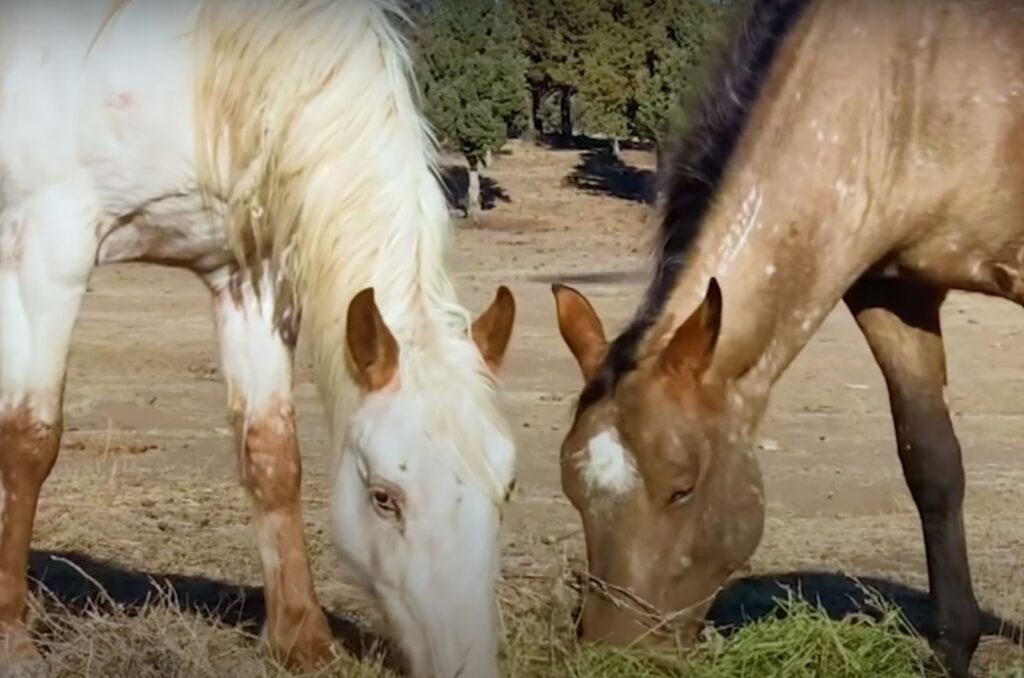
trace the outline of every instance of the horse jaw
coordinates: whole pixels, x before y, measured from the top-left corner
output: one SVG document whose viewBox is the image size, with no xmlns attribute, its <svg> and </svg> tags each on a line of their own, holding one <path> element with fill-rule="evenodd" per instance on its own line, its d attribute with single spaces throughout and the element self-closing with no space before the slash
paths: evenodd
<svg viewBox="0 0 1024 678">
<path fill-rule="evenodd" d="M 427 435 L 426 414 L 436 403 L 391 391 L 369 394 L 352 421 L 339 464 L 332 499 L 332 536 L 349 580 L 380 603 L 391 633 L 415 678 L 462 676 L 497 677 L 498 622 L 495 586 L 499 570 L 501 517 L 499 507 L 477 484 L 463 480 L 456 471 L 448 450 L 455 441 Z M 373 495 L 381 487 L 396 498 L 397 512 L 382 512 Z M 486 444 L 498 450 L 512 444 L 495 434 Z"/>
</svg>

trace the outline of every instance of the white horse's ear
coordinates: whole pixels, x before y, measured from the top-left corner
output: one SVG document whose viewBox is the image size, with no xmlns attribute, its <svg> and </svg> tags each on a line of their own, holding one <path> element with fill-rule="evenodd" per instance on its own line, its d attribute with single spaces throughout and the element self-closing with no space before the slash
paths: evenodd
<svg viewBox="0 0 1024 678">
<path fill-rule="evenodd" d="M 346 336 L 349 353 L 353 363 L 355 380 L 367 391 L 378 391 L 391 384 L 398 370 L 399 348 L 396 340 L 386 325 L 375 302 L 374 290 L 367 287 L 355 296 L 349 306 L 347 317 Z"/>
<path fill-rule="evenodd" d="M 506 286 L 500 286 L 492 303 L 472 324 L 472 337 L 487 365 L 496 373 L 500 370 L 511 336 L 516 312 L 515 301 L 511 292 Z"/>
</svg>

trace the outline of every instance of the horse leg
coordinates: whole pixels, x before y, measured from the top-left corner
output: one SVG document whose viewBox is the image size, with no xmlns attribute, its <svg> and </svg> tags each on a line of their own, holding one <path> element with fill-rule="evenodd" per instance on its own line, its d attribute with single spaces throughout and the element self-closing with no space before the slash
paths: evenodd
<svg viewBox="0 0 1024 678">
<path fill-rule="evenodd" d="M 314 589 L 306 547 L 300 495 L 301 469 L 292 397 L 292 370 L 295 338 L 293 330 L 277 320 L 283 315 L 275 312 L 274 293 L 266 288 L 259 296 L 248 282 L 214 288 L 214 307 L 220 344 L 222 368 L 227 384 L 229 404 L 239 457 L 241 483 L 252 500 L 265 591 L 267 616 L 264 632 L 273 653 L 292 666 L 304 669 L 313 668 L 332 656 L 332 635 Z"/>
<path fill-rule="evenodd" d="M 96 248 L 93 210 L 88 189 L 70 184 L 37 193 L 36 197 L 16 205 L 0 206 L 0 672 L 26 666 L 39 659 L 27 631 L 27 568 L 38 497 L 58 455 L 62 432 L 62 405 L 66 361 L 74 325 L 94 261 Z"/>
<path fill-rule="evenodd" d="M 849 291 L 845 299 L 868 342 L 887 383 L 900 460 L 922 522 L 934 619 L 934 644 L 954 676 L 966 676 L 981 633 L 980 612 L 972 589 L 962 512 L 965 480 L 960 447 L 952 425 L 945 398 L 946 368 L 939 314 L 946 292 L 899 280 L 862 280 Z"/>
</svg>

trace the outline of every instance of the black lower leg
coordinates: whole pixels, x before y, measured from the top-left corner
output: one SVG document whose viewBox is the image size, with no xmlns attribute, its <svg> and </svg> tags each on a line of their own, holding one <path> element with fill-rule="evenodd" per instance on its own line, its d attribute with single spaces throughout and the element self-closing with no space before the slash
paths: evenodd
<svg viewBox="0 0 1024 678">
<path fill-rule="evenodd" d="M 945 400 L 945 357 L 939 320 L 944 292 L 901 280 L 871 280 L 858 283 L 845 298 L 868 342 L 887 382 L 900 459 L 907 483 L 921 517 L 935 626 L 931 629 L 935 647 L 953 676 L 967 676 L 970 662 L 979 640 L 981 625 L 979 609 L 972 589 L 962 512 L 965 479 L 960 450 Z"/>
<path fill-rule="evenodd" d="M 944 659 L 948 670 L 955 676 L 967 676 L 970 662 L 979 640 L 981 628 L 980 612 L 972 589 L 962 512 L 965 481 L 960 448 L 944 405 L 940 409 L 923 398 L 901 397 L 902 405 L 894 408 L 900 457 L 907 483 L 920 514 L 925 545 L 934 619 L 932 634 L 936 648 Z"/>
</svg>

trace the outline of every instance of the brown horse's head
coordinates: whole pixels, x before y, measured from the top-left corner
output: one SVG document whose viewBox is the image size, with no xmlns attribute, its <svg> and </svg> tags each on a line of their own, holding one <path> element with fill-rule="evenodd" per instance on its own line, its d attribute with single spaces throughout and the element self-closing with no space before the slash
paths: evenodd
<svg viewBox="0 0 1024 678">
<path fill-rule="evenodd" d="M 721 291 L 713 279 L 705 299 L 688 320 L 660 341 L 650 341 L 627 372 L 609 378 L 608 346 L 601 323 L 590 303 L 578 292 L 562 285 L 554 288 L 561 334 L 580 365 L 587 386 L 561 450 L 562 488 L 583 519 L 591 584 L 585 596 L 582 621 L 583 639 L 625 644 L 669 634 L 684 645 L 692 641 L 719 586 L 752 555 L 762 536 L 764 509 L 761 472 L 748 444 L 729 425 L 724 383 L 709 370 L 721 323 Z"/>
</svg>

